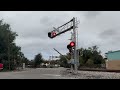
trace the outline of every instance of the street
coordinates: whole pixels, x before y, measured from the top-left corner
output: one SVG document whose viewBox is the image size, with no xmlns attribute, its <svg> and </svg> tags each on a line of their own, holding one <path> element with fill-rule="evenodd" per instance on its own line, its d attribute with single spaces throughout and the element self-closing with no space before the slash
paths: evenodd
<svg viewBox="0 0 120 90">
<path fill-rule="evenodd" d="M 9 72 L 0 72 L 0 79 L 63 79 L 65 78 L 60 75 L 60 71 L 65 70 L 64 68 L 37 68 L 35 69 L 27 69 L 23 71 L 19 71 Z"/>
<path fill-rule="evenodd" d="M 59 67 L 61 68 L 38 68 L 34 69 L 26 68 L 25 70 L 21 71 L 4 72 L 0 72 L 0 79 L 120 79 L 120 73 L 105 72 L 91 71 L 78 71 L 78 73 L 77 74 L 73 74 L 68 71 L 70 70 L 65 68 Z"/>
</svg>

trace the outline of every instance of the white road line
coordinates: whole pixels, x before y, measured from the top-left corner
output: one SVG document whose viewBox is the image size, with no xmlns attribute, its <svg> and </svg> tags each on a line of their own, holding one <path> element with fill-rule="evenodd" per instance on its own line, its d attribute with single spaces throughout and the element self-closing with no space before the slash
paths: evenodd
<svg viewBox="0 0 120 90">
<path fill-rule="evenodd" d="M 41 74 L 43 75 L 54 76 L 61 76 L 61 75 L 49 74 Z"/>
</svg>

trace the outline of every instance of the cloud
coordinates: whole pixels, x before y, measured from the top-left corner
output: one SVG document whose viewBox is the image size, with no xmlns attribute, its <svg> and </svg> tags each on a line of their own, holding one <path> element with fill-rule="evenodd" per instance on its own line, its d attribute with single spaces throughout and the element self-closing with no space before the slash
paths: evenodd
<svg viewBox="0 0 120 90">
<path fill-rule="evenodd" d="M 0 14 L 0 19 L 4 19 L 4 21 L 10 24 L 13 32 L 14 31 L 17 32 L 19 36 L 16 39 L 16 44 L 19 46 L 21 46 L 22 51 L 28 59 L 33 59 L 36 54 L 40 52 L 42 53 L 43 57 L 43 58 L 48 59 L 50 55 L 59 55 L 58 53 L 53 50 L 53 48 L 55 48 L 63 54 L 67 53 L 68 52 L 67 48 L 67 44 L 71 41 L 67 40 L 70 38 L 70 33 L 71 31 L 65 33 L 53 39 L 48 38 L 48 32 L 53 30 L 53 27 L 57 27 L 67 22 L 73 18 L 73 17 L 77 17 L 77 18 L 80 22 L 80 24 L 78 24 L 78 40 L 79 48 L 83 47 L 86 48 L 90 46 L 97 45 L 101 48 L 100 49 L 103 53 L 103 54 L 110 50 L 115 50 L 119 49 L 120 43 L 118 42 L 120 38 L 119 36 L 120 32 L 120 12 L 114 11 L 115 12 L 105 11 L 1 11 Z"/>
<path fill-rule="evenodd" d="M 101 32 L 99 36 L 101 37 L 99 38 L 106 39 L 110 39 L 115 37 L 119 34 L 117 30 L 113 29 L 109 29 L 107 30 L 103 30 L 105 31 Z"/>
<path fill-rule="evenodd" d="M 84 11 L 84 15 L 87 19 L 91 19 L 95 18 L 101 14 L 101 12 L 99 11 L 86 11 L 85 13 Z"/>
</svg>

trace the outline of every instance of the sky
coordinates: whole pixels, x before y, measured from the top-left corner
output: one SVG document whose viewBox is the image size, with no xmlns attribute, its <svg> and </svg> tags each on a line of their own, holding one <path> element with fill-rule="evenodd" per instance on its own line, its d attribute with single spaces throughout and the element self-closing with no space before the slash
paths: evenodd
<svg viewBox="0 0 120 90">
<path fill-rule="evenodd" d="M 53 39 L 48 38 L 48 32 L 53 30 L 53 27 L 58 27 L 72 19 L 74 17 L 76 17 L 79 22 L 77 30 L 78 32 L 78 47 L 81 48 L 87 48 L 92 46 L 97 45 L 101 51 L 103 56 L 104 56 L 106 52 L 120 50 L 120 41 L 119 43 L 120 37 L 120 11 L 0 11 L 0 19 L 1 19 L 5 20 L 3 21 L 10 24 L 11 26 L 11 30 L 17 33 L 18 35 L 16 38 L 15 43 L 16 41 L 17 46 L 20 46 L 22 51 L 27 58 L 31 60 L 39 53 L 41 53 L 42 54 L 44 59 L 49 59 L 49 56 L 55 55 L 56 56 L 60 55 L 52 49 L 55 48 L 60 52 L 63 54 L 65 54 L 68 52 L 67 47 L 68 43 L 69 44 L 71 35 L 71 31 L 69 31 Z"/>
</svg>

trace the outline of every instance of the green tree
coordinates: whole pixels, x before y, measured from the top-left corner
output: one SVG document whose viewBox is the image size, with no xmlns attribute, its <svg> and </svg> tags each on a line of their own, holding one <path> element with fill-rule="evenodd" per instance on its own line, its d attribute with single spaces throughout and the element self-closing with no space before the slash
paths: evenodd
<svg viewBox="0 0 120 90">
<path fill-rule="evenodd" d="M 21 49 L 18 45 L 17 47 L 15 43 L 16 36 L 18 36 L 17 33 L 12 31 L 10 25 L 6 23 L 3 22 L 3 20 L 0 20 L 0 62 L 4 64 L 4 69 L 16 69 L 15 68 L 16 63 L 20 63 L 20 59 L 21 61 L 22 59 L 20 56 Z M 9 67 L 10 65 L 10 68 Z"/>
<path fill-rule="evenodd" d="M 68 64 L 68 62 L 65 57 L 69 57 L 66 55 L 62 56 L 61 54 L 60 59 L 60 66 L 63 67 L 67 68 L 71 66 Z"/>
<path fill-rule="evenodd" d="M 43 62 L 42 54 L 40 53 L 36 55 L 34 59 L 34 66 L 35 68 Z"/>
<path fill-rule="evenodd" d="M 85 65 L 89 66 L 93 66 L 98 65 L 99 67 L 100 64 L 104 64 L 105 62 L 101 54 L 101 51 L 99 51 L 97 46 L 94 46 L 90 47 L 86 48 L 88 49 L 85 49 L 81 48 L 77 50 L 79 50 L 79 61 L 81 66 L 87 66 Z"/>
<path fill-rule="evenodd" d="M 86 61 L 86 66 L 90 67 L 94 65 L 94 63 L 92 59 L 88 59 L 87 63 Z"/>
</svg>

